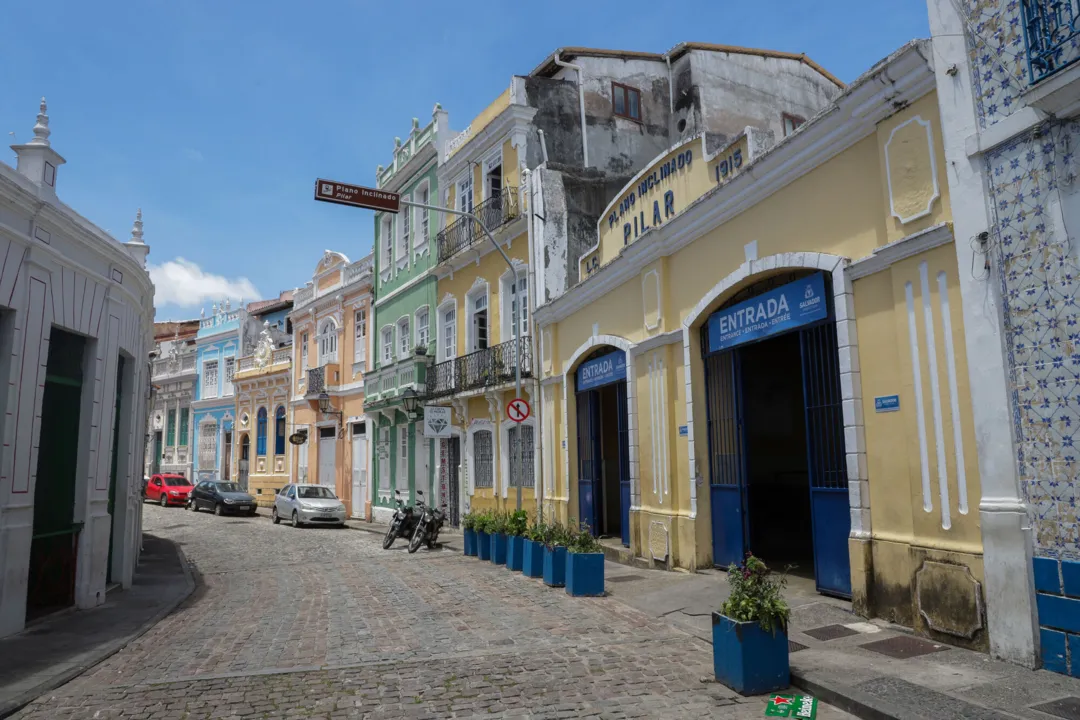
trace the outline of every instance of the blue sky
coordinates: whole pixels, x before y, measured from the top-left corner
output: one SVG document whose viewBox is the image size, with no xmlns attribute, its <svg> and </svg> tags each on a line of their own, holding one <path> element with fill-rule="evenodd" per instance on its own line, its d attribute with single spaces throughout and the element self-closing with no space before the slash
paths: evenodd
<svg viewBox="0 0 1080 720">
<path fill-rule="evenodd" d="M 394 136 L 407 136 L 414 116 L 426 125 L 436 101 L 449 111 L 452 129 L 461 129 L 508 85 L 512 74 L 526 74 L 558 46 L 584 46 L 661 52 L 684 40 L 804 52 L 846 82 L 909 39 L 928 36 L 927 11 L 923 0 L 759 0 L 750 4 L 712 0 L 524 3 L 369 2 L 365 0 L 284 1 L 280 0 L 58 0 L 28 3 L 0 2 L 0 131 L 25 143 L 30 137 L 40 95 L 48 97 L 53 147 L 69 161 L 57 178 L 60 198 L 121 240 L 127 240 L 136 208 L 142 207 L 158 292 L 158 320 L 192 317 L 222 295 L 268 297 L 306 282 L 324 249 L 340 250 L 355 260 L 370 251 L 373 228 L 371 212 L 313 202 L 312 187 L 317 176 L 373 185 L 375 166 L 389 162 Z"/>
</svg>

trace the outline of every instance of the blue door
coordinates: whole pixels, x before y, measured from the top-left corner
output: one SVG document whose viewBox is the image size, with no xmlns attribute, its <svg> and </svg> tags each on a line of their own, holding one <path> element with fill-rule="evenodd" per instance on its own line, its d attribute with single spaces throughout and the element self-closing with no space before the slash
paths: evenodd
<svg viewBox="0 0 1080 720">
<path fill-rule="evenodd" d="M 617 385 L 617 417 L 619 448 L 620 513 L 621 537 L 622 544 L 627 548 L 630 544 L 629 514 L 631 502 L 628 417 L 627 410 L 627 391 L 626 382 L 622 382 Z"/>
<path fill-rule="evenodd" d="M 842 403 L 835 322 L 826 323 L 800 331 L 808 455 L 814 552 L 815 575 L 818 592 L 850 598 L 851 588 L 848 541 L 850 529 L 849 501 L 843 428 Z"/>
<path fill-rule="evenodd" d="M 707 433 L 708 437 L 713 558 L 714 565 L 721 567 L 744 560 L 746 546 L 745 499 L 745 467 L 744 436 L 742 424 L 740 355 L 737 349 L 705 357 L 707 400 Z"/>
<path fill-rule="evenodd" d="M 599 531 L 597 517 L 598 502 L 597 493 L 600 482 L 600 466 L 599 397 L 595 391 L 577 393 L 578 466 L 579 522 L 587 524 L 595 536 Z"/>
</svg>

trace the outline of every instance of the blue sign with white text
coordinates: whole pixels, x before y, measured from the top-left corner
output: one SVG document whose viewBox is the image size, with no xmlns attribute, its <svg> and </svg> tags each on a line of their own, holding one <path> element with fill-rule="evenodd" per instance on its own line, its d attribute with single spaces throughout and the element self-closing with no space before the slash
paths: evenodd
<svg viewBox="0 0 1080 720">
<path fill-rule="evenodd" d="M 823 273 L 818 272 L 805 278 L 786 284 L 743 302 L 714 312 L 708 319 L 709 352 L 715 352 L 780 333 L 828 318 L 828 307 Z"/>
<path fill-rule="evenodd" d="M 898 395 L 891 395 L 889 396 L 879 396 L 874 398 L 875 406 L 875 412 L 891 412 L 898 411 L 900 406 Z"/>
<path fill-rule="evenodd" d="M 624 351 L 618 350 L 585 362 L 577 369 L 577 391 L 581 392 L 626 379 L 626 360 Z"/>
</svg>

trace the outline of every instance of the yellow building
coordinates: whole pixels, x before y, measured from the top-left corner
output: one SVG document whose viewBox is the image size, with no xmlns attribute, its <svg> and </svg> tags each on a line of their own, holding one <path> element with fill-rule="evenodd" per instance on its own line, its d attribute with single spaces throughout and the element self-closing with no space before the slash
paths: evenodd
<svg viewBox="0 0 1080 720">
<path fill-rule="evenodd" d="M 536 309 L 543 436 L 541 502 L 562 519 L 577 518 L 611 535 L 625 532 L 632 554 L 661 566 L 695 569 L 739 561 L 749 549 L 777 568 L 793 563 L 798 573 L 812 574 L 821 593 L 851 598 L 857 610 L 906 624 L 939 640 L 986 648 L 978 459 L 972 421 L 962 309 L 956 256 L 934 76 L 927 43 L 911 43 L 874 67 L 800 129 L 775 143 L 752 128 L 715 149 L 702 136 L 678 143 L 640 173 L 610 203 L 579 260 L 581 281 Z M 460 298 L 475 282 L 462 270 L 453 296 Z"/>
<path fill-rule="evenodd" d="M 227 455 L 230 459 L 229 477 L 234 478 L 254 496 L 261 507 L 270 507 L 278 490 L 289 482 L 289 462 L 294 449 L 287 441 L 288 434 L 287 410 L 291 372 L 292 344 L 285 317 L 292 306 L 292 291 L 287 291 L 276 299 L 252 303 L 247 306 L 247 332 L 243 333 L 246 355 L 239 358 L 233 378 L 236 423 L 234 433 L 236 448 Z"/>
<path fill-rule="evenodd" d="M 294 339 L 292 363 L 290 411 L 290 432 L 302 436 L 304 441 L 296 446 L 289 472 L 292 482 L 320 484 L 329 488 L 342 500 L 352 517 L 369 518 L 371 498 L 367 419 L 364 413 L 364 373 L 369 370 L 372 357 L 369 328 L 372 294 L 372 259 L 370 255 L 352 263 L 342 254 L 327 250 L 316 267 L 312 280 L 294 292 L 294 308 L 289 315 Z"/>
<path fill-rule="evenodd" d="M 515 396 L 515 365 L 520 362 L 523 396 L 530 399 L 535 393 L 527 294 L 529 243 L 523 209 L 527 205 L 520 188 L 525 137 L 535 110 L 524 103 L 520 92 L 505 91 L 468 126 L 468 130 L 447 144 L 440 158 L 438 181 L 444 206 L 480 216 L 502 249 L 501 254 L 471 219 L 450 215 L 436 236 L 436 263 L 433 270 L 437 280 L 435 365 L 427 371 L 426 401 L 453 407 L 451 434 L 454 449 L 463 447 L 464 488 L 463 507 L 511 509 L 517 505 L 520 486 L 522 508 L 535 509 L 534 486 L 538 468 L 535 462 L 536 424 L 532 418 L 520 424 L 507 420 L 504 408 Z M 440 452 L 437 463 L 441 475 L 460 451 Z M 512 464 L 510 449 L 520 447 L 520 466 L 515 455 Z M 518 301 L 525 311 L 517 313 Z M 513 271 L 502 253 L 513 263 Z"/>
</svg>

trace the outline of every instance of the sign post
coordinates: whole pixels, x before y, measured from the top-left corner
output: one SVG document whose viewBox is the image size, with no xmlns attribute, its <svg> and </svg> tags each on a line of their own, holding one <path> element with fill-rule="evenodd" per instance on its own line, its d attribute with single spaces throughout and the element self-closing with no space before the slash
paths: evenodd
<svg viewBox="0 0 1080 720">
<path fill-rule="evenodd" d="M 503 249 L 496 241 L 484 222 L 473 213 L 404 200 L 396 193 L 324 179 L 316 179 L 314 200 L 398 214 L 401 206 L 411 207 L 469 218 L 477 224 L 501 256 L 511 271 L 513 292 L 511 297 L 513 306 L 518 308 L 518 314 L 511 319 L 515 366 L 515 400 L 521 399 L 521 373 L 520 366 L 523 354 L 520 345 L 520 319 L 525 313 L 519 297 L 520 282 L 514 265 Z M 519 478 L 516 493 L 516 509 L 521 510 L 522 499 L 521 479 Z M 517 467 L 521 467 L 521 443 L 519 442 L 519 454 Z"/>
</svg>

